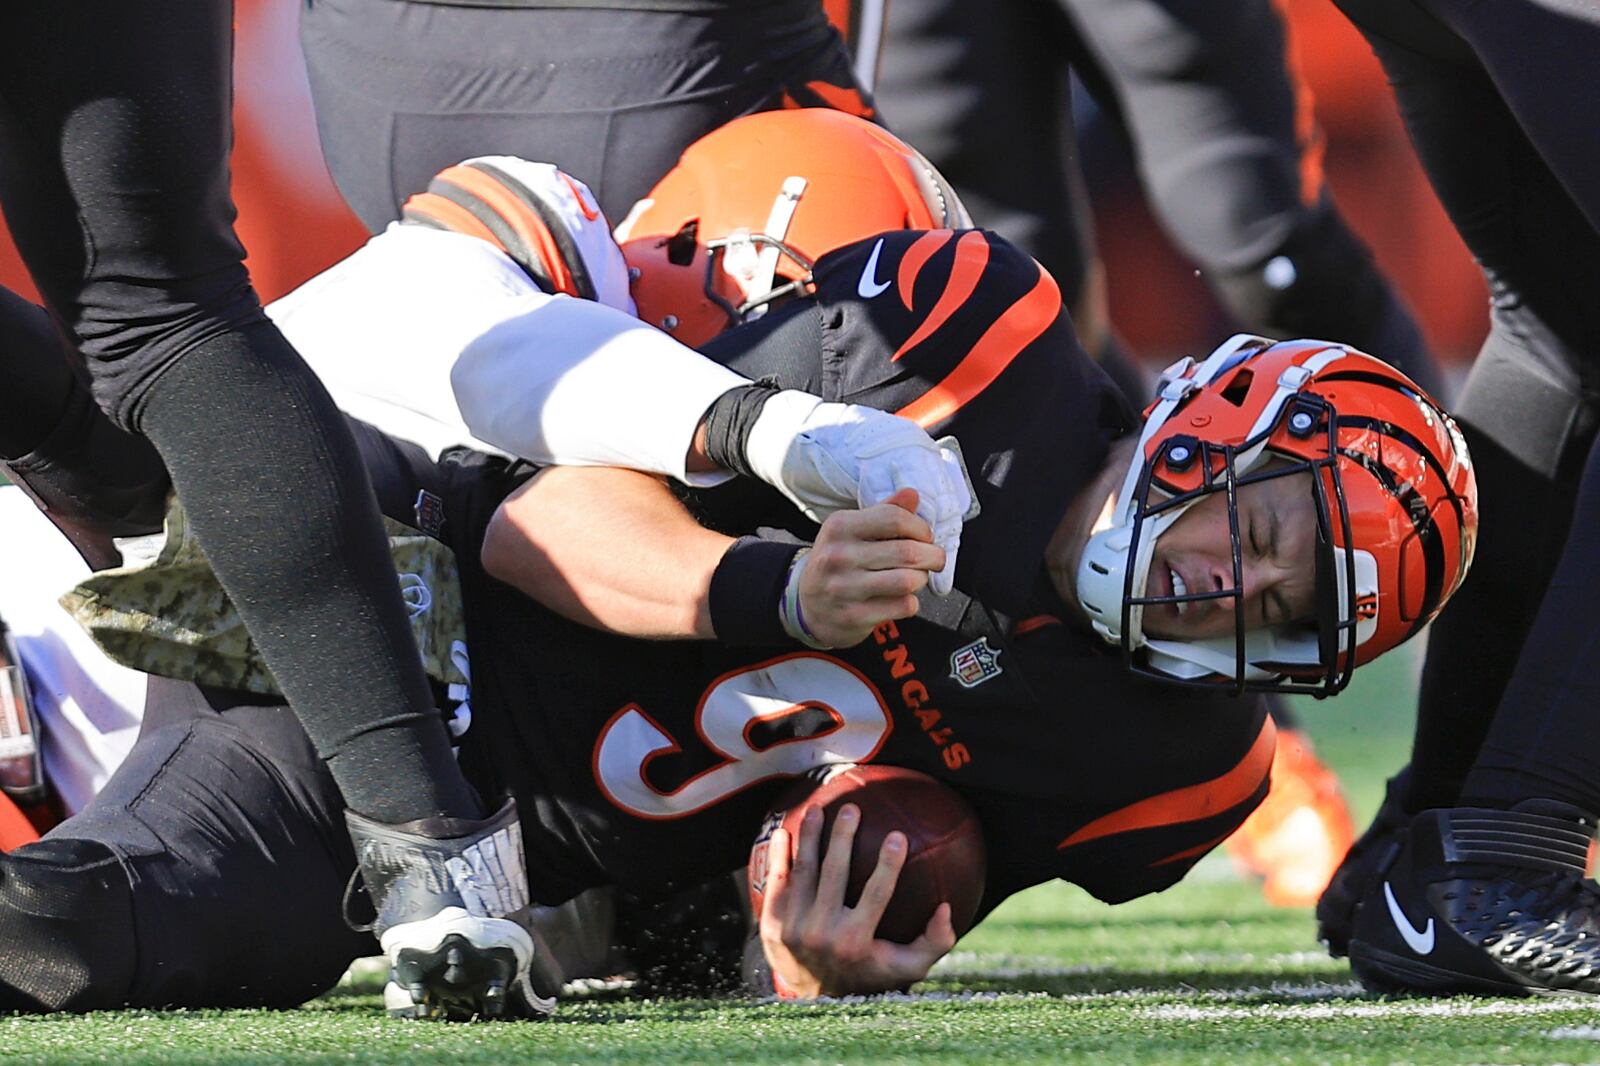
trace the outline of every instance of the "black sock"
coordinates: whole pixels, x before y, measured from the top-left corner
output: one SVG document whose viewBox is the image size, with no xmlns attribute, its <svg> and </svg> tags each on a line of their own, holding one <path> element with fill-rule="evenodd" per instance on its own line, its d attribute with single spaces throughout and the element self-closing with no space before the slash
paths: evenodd
<svg viewBox="0 0 1600 1066">
<path fill-rule="evenodd" d="M 143 402 L 141 427 L 161 452 L 207 556 L 352 810 L 391 824 L 436 815 L 481 817 L 480 805 L 457 766 L 414 645 L 371 488 L 346 424 L 322 386 L 273 325 L 260 322 L 200 343 L 164 373 Z"/>
</svg>

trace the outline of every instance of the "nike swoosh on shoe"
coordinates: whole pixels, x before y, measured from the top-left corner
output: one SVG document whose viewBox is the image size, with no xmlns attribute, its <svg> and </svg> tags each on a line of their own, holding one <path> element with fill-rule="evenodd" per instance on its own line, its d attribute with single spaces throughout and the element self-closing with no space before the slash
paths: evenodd
<svg viewBox="0 0 1600 1066">
<path fill-rule="evenodd" d="M 1436 943 L 1434 919 L 1430 916 L 1421 930 L 1413 926 L 1398 903 L 1389 882 L 1384 881 L 1384 897 L 1396 929 L 1409 948 L 1418 955 L 1425 956 L 1432 953 Z"/>
</svg>

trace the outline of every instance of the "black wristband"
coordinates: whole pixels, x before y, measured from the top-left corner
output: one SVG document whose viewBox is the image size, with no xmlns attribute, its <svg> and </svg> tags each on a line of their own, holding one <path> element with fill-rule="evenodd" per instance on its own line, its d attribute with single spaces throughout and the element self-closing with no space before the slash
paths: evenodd
<svg viewBox="0 0 1600 1066">
<path fill-rule="evenodd" d="M 709 592 L 709 610 L 716 639 L 723 644 L 749 646 L 788 646 L 793 642 L 782 626 L 779 607 L 792 559 L 806 545 L 766 540 L 752 535 L 738 538 L 725 552 L 712 575 Z"/>
<path fill-rule="evenodd" d="M 746 477 L 752 476 L 746 457 L 746 445 L 752 428 L 769 398 L 780 390 L 773 384 L 753 383 L 730 389 L 712 402 L 703 420 L 706 432 L 706 452 L 709 459 L 721 468 Z"/>
</svg>

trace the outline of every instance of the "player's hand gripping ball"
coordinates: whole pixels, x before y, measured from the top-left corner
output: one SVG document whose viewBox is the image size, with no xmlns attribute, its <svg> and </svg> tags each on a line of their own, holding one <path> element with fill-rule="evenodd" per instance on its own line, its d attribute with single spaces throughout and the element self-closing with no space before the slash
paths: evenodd
<svg viewBox="0 0 1600 1066">
<path fill-rule="evenodd" d="M 922 935 L 940 902 L 949 902 L 955 935 L 963 935 L 973 924 L 985 887 L 986 851 L 980 824 L 974 811 L 959 795 L 928 775 L 897 767 L 847 764 L 828 768 L 820 777 L 807 776 L 783 794 L 764 824 L 753 847 L 748 869 L 753 914 L 761 915 L 770 841 L 777 827 L 784 826 L 792 847 L 799 838 L 802 817 L 809 806 L 821 807 L 825 819 L 821 835 L 824 846 L 831 836 L 835 818 L 843 804 L 854 804 L 861 813 L 855 836 L 844 903 L 853 907 L 877 863 L 884 837 L 897 829 L 907 837 L 907 854 L 894 890 L 876 932 L 877 938 L 908 945 Z"/>
</svg>

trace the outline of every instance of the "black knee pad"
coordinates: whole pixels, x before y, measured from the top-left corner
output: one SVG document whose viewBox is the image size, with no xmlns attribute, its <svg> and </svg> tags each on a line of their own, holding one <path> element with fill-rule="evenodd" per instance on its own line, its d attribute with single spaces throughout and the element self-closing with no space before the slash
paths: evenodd
<svg viewBox="0 0 1600 1066">
<path fill-rule="evenodd" d="M 86 1011 L 126 1005 L 132 983 L 135 958 L 131 883 L 120 860 L 106 846 L 85 840 L 49 838 L 0 857 L 0 1010 Z"/>
</svg>

